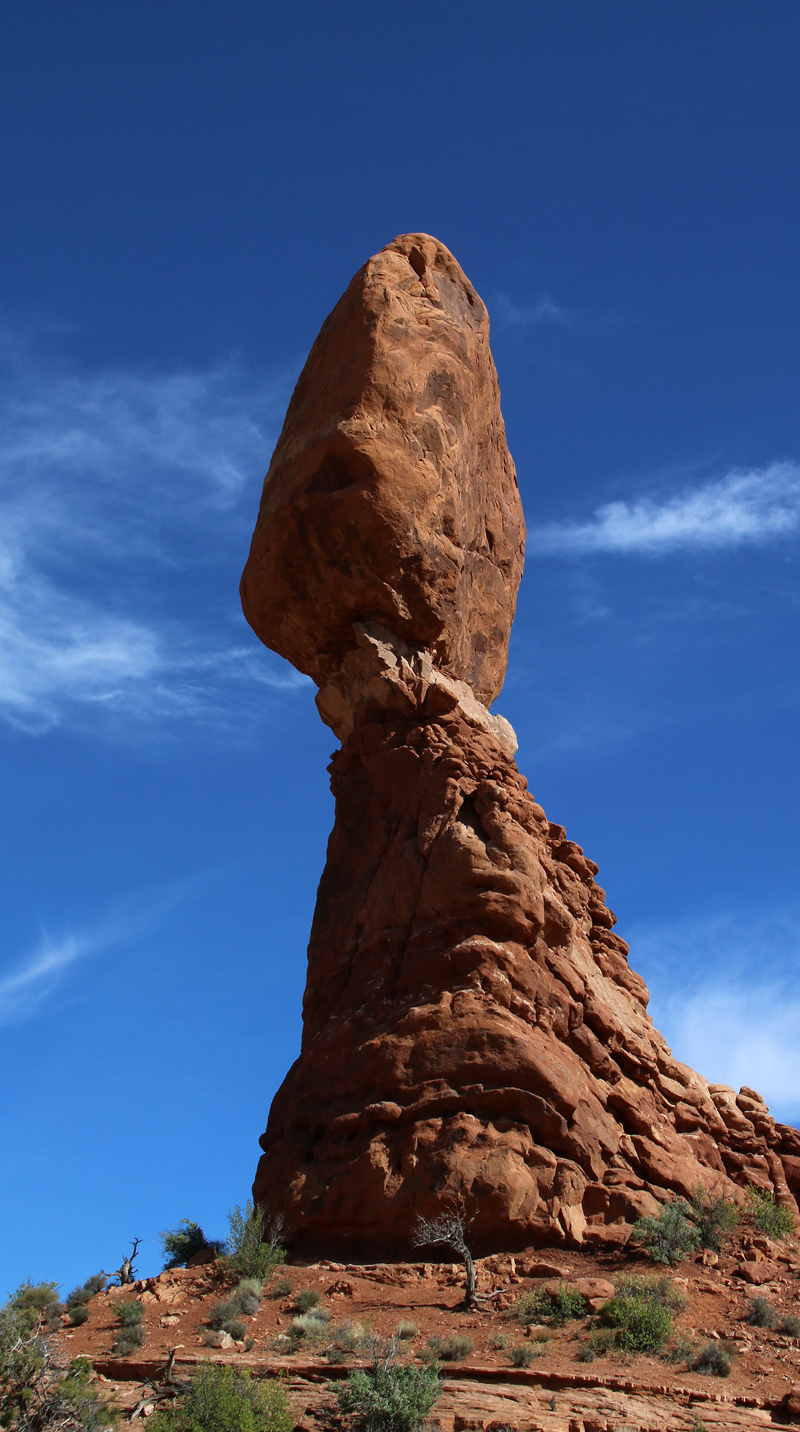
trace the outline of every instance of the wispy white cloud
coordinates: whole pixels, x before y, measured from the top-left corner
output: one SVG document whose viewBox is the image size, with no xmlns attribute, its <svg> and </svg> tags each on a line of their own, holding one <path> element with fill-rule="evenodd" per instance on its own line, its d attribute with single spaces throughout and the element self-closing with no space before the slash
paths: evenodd
<svg viewBox="0 0 800 1432">
<path fill-rule="evenodd" d="M 587 522 L 551 522 L 531 531 L 530 551 L 568 556 L 595 553 L 657 555 L 686 550 L 709 550 L 764 544 L 800 531 L 800 466 L 792 462 L 777 462 L 764 469 L 735 472 L 660 500 L 652 498 L 615 502 L 599 507 Z"/>
<path fill-rule="evenodd" d="M 497 324 L 519 328 L 527 328 L 544 323 L 566 324 L 574 321 L 576 315 L 569 310 L 556 304 L 548 294 L 544 294 L 536 303 L 528 306 L 516 304 L 506 294 L 500 293 L 495 296 L 491 306 L 491 317 Z"/>
<path fill-rule="evenodd" d="M 56 936 L 44 931 L 36 944 L 0 975 L 0 1025 L 23 1021 L 35 1015 L 44 1002 L 55 993 L 72 966 L 86 960 L 132 944 L 156 927 L 192 888 L 193 881 L 185 881 L 154 889 L 144 890 L 116 903 L 98 922 L 79 930 L 75 930 Z"/>
<path fill-rule="evenodd" d="M 100 714 L 151 721 L 170 717 L 218 723 L 269 686 L 279 691 L 301 684 L 304 680 L 249 639 L 244 625 L 238 626 L 235 584 L 246 553 L 261 480 L 276 435 L 288 385 L 281 379 L 260 383 L 236 366 L 179 374 L 71 373 L 37 364 L 25 348 L 5 342 L 0 369 L 0 718 L 25 731 L 39 732 L 66 721 L 84 721 Z M 213 592 L 221 570 L 224 575 L 223 616 Z"/>
<path fill-rule="evenodd" d="M 766 915 L 754 910 L 741 909 L 705 919 L 686 920 L 670 925 L 643 925 L 630 932 L 631 964 L 645 974 L 652 991 L 651 1013 L 679 1059 L 698 1070 L 710 1082 L 726 1083 L 738 1089 L 744 1083 L 759 1091 L 779 1118 L 797 1120 L 800 1109 L 800 910 L 787 910 Z"/>
</svg>

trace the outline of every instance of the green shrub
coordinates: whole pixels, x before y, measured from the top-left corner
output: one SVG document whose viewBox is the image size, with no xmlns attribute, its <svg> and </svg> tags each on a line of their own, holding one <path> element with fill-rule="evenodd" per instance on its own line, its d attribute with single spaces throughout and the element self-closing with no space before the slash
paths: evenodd
<svg viewBox="0 0 800 1432">
<path fill-rule="evenodd" d="M 83 1284 L 72 1290 L 66 1300 L 66 1310 L 69 1315 L 71 1326 L 79 1326 L 86 1322 L 89 1316 L 88 1303 L 106 1286 L 107 1278 L 103 1272 L 89 1277 Z"/>
<path fill-rule="evenodd" d="M 218 1252 L 222 1252 L 223 1244 L 217 1240 L 208 1240 L 199 1224 L 189 1219 L 181 1219 L 178 1227 L 161 1233 L 161 1237 L 164 1260 L 164 1269 L 171 1269 L 185 1266 L 190 1258 L 200 1251 L 211 1248 Z"/>
<path fill-rule="evenodd" d="M 49 1340 L 39 1334 L 20 1339 L 21 1324 L 17 1314 L 6 1304 L 0 1311 L 0 1427 L 14 1427 L 19 1432 L 88 1432 L 101 1432 L 116 1420 L 116 1409 L 101 1398 L 97 1390 L 89 1385 L 93 1370 L 88 1358 L 75 1358 L 65 1373 L 56 1363 Z"/>
<path fill-rule="evenodd" d="M 226 1259 L 230 1267 L 243 1278 L 258 1278 L 263 1282 L 273 1269 L 284 1261 L 286 1255 L 284 1249 L 270 1236 L 265 1224 L 263 1210 L 254 1207 L 252 1201 L 248 1200 L 243 1208 L 238 1205 L 228 1212 L 229 1230 Z"/>
<path fill-rule="evenodd" d="M 582 1363 L 590 1363 L 596 1360 L 597 1354 L 596 1350 L 592 1347 L 591 1343 L 581 1343 L 577 1355 L 577 1360 Z"/>
<path fill-rule="evenodd" d="M 294 1341 L 298 1342 L 302 1339 L 310 1343 L 319 1342 L 323 1340 L 329 1340 L 331 1331 L 328 1325 L 331 1316 L 325 1309 L 312 1309 L 310 1312 L 298 1315 L 293 1319 L 288 1333 Z"/>
<path fill-rule="evenodd" d="M 240 1281 L 232 1296 L 232 1301 L 236 1301 L 239 1311 L 246 1316 L 252 1316 L 256 1314 L 260 1306 L 263 1289 L 263 1285 L 259 1279 L 247 1278 Z"/>
<path fill-rule="evenodd" d="M 6 1306 L 10 1312 L 16 1315 L 20 1329 L 25 1333 L 31 1333 L 38 1327 L 51 1327 L 57 1323 L 63 1309 L 58 1297 L 58 1284 L 49 1282 L 34 1284 L 28 1279 L 10 1297 Z"/>
<path fill-rule="evenodd" d="M 546 1320 L 556 1326 L 561 1326 L 568 1321 L 586 1316 L 586 1301 L 576 1289 L 566 1284 L 559 1283 L 556 1293 L 549 1293 L 543 1289 L 526 1291 L 516 1302 L 511 1310 L 511 1315 L 525 1325 Z"/>
<path fill-rule="evenodd" d="M 767 1329 L 774 1328 L 778 1322 L 779 1318 L 778 1312 L 766 1297 L 760 1295 L 749 1301 L 748 1310 L 748 1322 L 754 1326 Z"/>
<path fill-rule="evenodd" d="M 693 1370 L 704 1375 L 726 1377 L 730 1375 L 732 1364 L 732 1350 L 726 1345 L 712 1341 L 707 1344 L 699 1353 L 693 1365 Z"/>
<path fill-rule="evenodd" d="M 494 1350 L 503 1351 L 507 1349 L 509 1341 L 509 1337 L 505 1334 L 495 1334 L 490 1337 L 489 1341 L 490 1345 Z"/>
<path fill-rule="evenodd" d="M 691 1208 L 699 1238 L 700 1246 L 719 1253 L 739 1222 L 740 1218 L 739 1210 L 734 1202 L 723 1195 L 716 1195 L 707 1190 L 703 1184 L 699 1183 L 694 1188 L 691 1203 Z"/>
<path fill-rule="evenodd" d="M 645 1217 L 637 1221 L 633 1229 L 632 1237 L 643 1246 L 656 1263 L 671 1264 L 683 1260 L 699 1246 L 700 1234 L 692 1221 L 692 1210 L 684 1199 L 676 1199 L 664 1206 L 657 1217 Z"/>
<path fill-rule="evenodd" d="M 537 1352 L 532 1345 L 519 1344 L 512 1348 L 510 1354 L 510 1358 L 512 1366 L 519 1368 L 529 1367 L 537 1356 L 541 1356 L 541 1351 Z"/>
<path fill-rule="evenodd" d="M 81 1285 L 75 1288 L 68 1296 L 66 1300 L 67 1309 L 77 1305 L 85 1305 L 100 1291 L 105 1287 L 107 1280 L 105 1273 L 99 1273 L 90 1277 Z"/>
<path fill-rule="evenodd" d="M 474 1348 L 474 1340 L 467 1336 L 452 1336 L 442 1343 L 439 1354 L 441 1360 L 449 1362 L 463 1360 L 471 1354 Z"/>
<path fill-rule="evenodd" d="M 123 1300 L 119 1299 L 115 1307 L 115 1313 L 119 1326 L 126 1329 L 140 1325 L 143 1318 L 143 1306 L 140 1301 L 127 1299 Z"/>
<path fill-rule="evenodd" d="M 120 1331 L 112 1344 L 111 1351 L 119 1356 L 126 1356 L 142 1346 L 145 1340 L 145 1331 L 139 1323 Z"/>
<path fill-rule="evenodd" d="M 370 1371 L 360 1369 L 350 1373 L 347 1383 L 337 1394 L 340 1412 L 352 1419 L 353 1426 L 361 1432 L 412 1432 L 422 1424 L 440 1396 L 441 1387 L 438 1369 L 434 1366 L 419 1368 L 413 1365 L 401 1366 L 376 1362 Z"/>
<path fill-rule="evenodd" d="M 669 1289 L 660 1288 L 660 1284 L 668 1284 L 669 1280 L 630 1279 L 622 1280 L 617 1284 L 615 1296 L 603 1306 L 600 1316 L 605 1327 L 613 1330 L 615 1345 L 628 1351 L 641 1352 L 658 1352 L 671 1333 L 674 1310 L 668 1305 Z"/>
<path fill-rule="evenodd" d="M 255 1380 L 249 1370 L 207 1363 L 202 1366 L 193 1380 L 187 1393 L 175 1403 L 158 1408 L 148 1420 L 148 1432 L 292 1432 L 294 1421 L 286 1391 L 278 1380 Z"/>
<path fill-rule="evenodd" d="M 661 1304 L 673 1312 L 679 1312 L 687 1306 L 688 1299 L 686 1294 L 668 1275 L 624 1275 L 615 1280 L 614 1286 L 616 1296 L 621 1298 L 639 1296 L 645 1296 Z"/>
<path fill-rule="evenodd" d="M 759 1231 L 772 1238 L 783 1239 L 791 1235 L 794 1230 L 795 1222 L 793 1214 L 779 1204 L 771 1191 L 761 1189 L 750 1183 L 747 1189 L 747 1216 L 752 1225 Z"/>
<path fill-rule="evenodd" d="M 413 1321 L 404 1321 L 399 1323 L 395 1331 L 395 1336 L 401 1340 L 407 1341 L 413 1339 L 418 1334 L 418 1327 Z"/>
<path fill-rule="evenodd" d="M 307 1312 L 318 1305 L 321 1300 L 320 1294 L 317 1290 L 308 1288 L 300 1291 L 295 1298 L 295 1306 L 302 1312 Z"/>
<path fill-rule="evenodd" d="M 793 1315 L 786 1315 L 781 1320 L 778 1331 L 794 1338 L 800 1338 L 800 1318 Z"/>
<path fill-rule="evenodd" d="M 292 1285 L 289 1279 L 285 1276 L 277 1279 L 269 1288 L 269 1297 L 276 1300 L 288 1297 L 292 1292 Z"/>
</svg>

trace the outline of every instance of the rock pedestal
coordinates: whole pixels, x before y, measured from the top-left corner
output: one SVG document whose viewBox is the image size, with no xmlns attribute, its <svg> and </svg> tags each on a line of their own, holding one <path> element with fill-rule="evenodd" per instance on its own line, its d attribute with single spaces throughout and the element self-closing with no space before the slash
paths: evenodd
<svg viewBox="0 0 800 1432">
<path fill-rule="evenodd" d="M 271 466 L 242 588 L 245 611 L 261 638 L 317 680 L 319 712 L 343 742 L 329 766 L 337 811 L 312 927 L 301 1053 L 273 1101 L 254 1188 L 256 1202 L 284 1216 L 296 1254 L 367 1259 L 409 1255 L 415 1221 L 458 1199 L 472 1216 L 471 1237 L 477 1254 L 555 1242 L 625 1241 L 633 1221 L 674 1193 L 689 1196 L 698 1182 L 740 1198 L 748 1180 L 770 1189 L 793 1211 L 800 1186 L 800 1133 L 775 1124 L 755 1091 L 714 1086 L 675 1060 L 648 1015 L 645 983 L 631 969 L 593 863 L 536 804 L 514 762 L 514 731 L 486 708 L 502 681 L 525 534 L 514 471 L 505 443 L 484 307 L 450 254 L 428 235 L 395 240 L 361 270 L 323 328 L 299 383 Z"/>
</svg>

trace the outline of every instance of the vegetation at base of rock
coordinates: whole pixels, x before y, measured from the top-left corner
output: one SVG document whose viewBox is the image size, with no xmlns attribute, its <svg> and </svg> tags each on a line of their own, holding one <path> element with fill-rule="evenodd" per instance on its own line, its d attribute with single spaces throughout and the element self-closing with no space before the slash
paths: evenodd
<svg viewBox="0 0 800 1432">
<path fill-rule="evenodd" d="M 766 1297 L 759 1295 L 749 1301 L 748 1308 L 748 1322 L 754 1326 L 767 1329 L 774 1328 L 779 1320 L 778 1310 L 772 1305 Z"/>
<path fill-rule="evenodd" d="M 17 1289 L 0 1309 L 0 1427 L 18 1432 L 100 1432 L 115 1420 L 115 1412 L 88 1383 L 93 1369 L 87 1358 L 74 1358 L 66 1372 L 56 1365 L 52 1343 L 43 1330 L 53 1306 L 59 1307 L 54 1284 L 34 1284 L 27 1282 Z"/>
<path fill-rule="evenodd" d="M 283 1263 L 286 1255 L 285 1250 L 279 1243 L 280 1225 L 276 1220 L 268 1228 L 262 1208 L 253 1206 L 252 1200 L 247 1199 L 244 1209 L 239 1205 L 228 1211 L 229 1234 L 226 1246 L 225 1260 L 229 1267 L 242 1278 L 258 1278 L 263 1282 L 276 1267 Z"/>
<path fill-rule="evenodd" d="M 700 1242 L 700 1234 L 692 1219 L 693 1210 L 684 1199 L 676 1199 L 664 1205 L 657 1217 L 650 1216 L 639 1219 L 634 1225 L 632 1238 L 641 1244 L 655 1262 L 670 1265 L 683 1260 L 696 1250 Z"/>
<path fill-rule="evenodd" d="M 91 1276 L 81 1285 L 72 1290 L 66 1300 L 66 1310 L 72 1326 L 80 1326 L 88 1320 L 89 1315 L 88 1304 L 97 1293 L 106 1287 L 107 1276 L 102 1272 Z"/>
<path fill-rule="evenodd" d="M 188 1260 L 196 1254 L 207 1249 L 213 1249 L 217 1252 L 221 1252 L 224 1245 L 220 1240 L 209 1240 L 198 1223 L 189 1219 L 181 1219 L 178 1228 L 163 1231 L 160 1235 L 164 1259 L 163 1268 L 167 1270 L 186 1266 Z"/>
<path fill-rule="evenodd" d="M 307 1312 L 318 1305 L 321 1301 L 319 1292 L 314 1289 L 304 1289 L 297 1294 L 294 1301 L 296 1306 L 300 1312 Z"/>
<path fill-rule="evenodd" d="M 260 1279 L 243 1278 L 227 1299 L 219 1302 L 213 1306 L 209 1315 L 209 1322 L 214 1330 L 226 1332 L 237 1341 L 242 1341 L 246 1332 L 246 1326 L 241 1320 L 243 1316 L 253 1316 L 259 1310 L 263 1289 Z"/>
<path fill-rule="evenodd" d="M 699 1246 L 720 1253 L 726 1242 L 740 1222 L 740 1212 L 733 1200 L 711 1192 L 702 1184 L 698 1183 L 694 1188 L 691 1201 L 691 1210 L 699 1237 Z"/>
<path fill-rule="evenodd" d="M 544 1289 L 530 1290 L 517 1299 L 511 1310 L 511 1315 L 524 1325 L 528 1325 L 545 1320 L 555 1326 L 561 1326 L 568 1322 L 585 1316 L 587 1307 L 586 1300 L 577 1289 L 560 1282 L 555 1292 L 548 1292 Z"/>
<path fill-rule="evenodd" d="M 671 1334 L 674 1311 L 683 1306 L 684 1300 L 668 1278 L 629 1278 L 620 1279 L 616 1285 L 615 1296 L 602 1307 L 600 1315 L 603 1326 L 612 1333 L 614 1346 L 632 1352 L 659 1352 Z M 603 1346 L 601 1340 L 593 1341 L 596 1350 L 608 1350 L 608 1342 Z"/>
<path fill-rule="evenodd" d="M 35 1284 L 27 1279 L 10 1297 L 3 1310 L 14 1314 L 23 1333 L 29 1333 L 38 1327 L 51 1327 L 57 1324 L 63 1309 L 58 1297 L 58 1284 L 50 1282 Z"/>
<path fill-rule="evenodd" d="M 711 1341 L 701 1349 L 692 1366 L 693 1370 L 704 1375 L 723 1377 L 729 1376 L 732 1368 L 732 1350 L 728 1345 L 715 1341 Z"/>
<path fill-rule="evenodd" d="M 120 1330 L 116 1336 L 112 1345 L 112 1352 L 119 1356 L 126 1356 L 141 1347 L 145 1340 L 145 1331 L 142 1325 L 143 1309 L 141 1302 L 135 1299 L 118 1300 L 114 1310 Z"/>
<path fill-rule="evenodd" d="M 441 1391 L 440 1375 L 437 1366 L 398 1365 L 388 1360 L 384 1363 L 375 1361 L 371 1370 L 358 1369 L 350 1373 L 346 1385 L 338 1390 L 337 1397 L 340 1412 L 351 1419 L 353 1427 L 360 1432 L 412 1432 L 422 1424 L 439 1398 Z"/>
<path fill-rule="evenodd" d="M 543 1348 L 539 1345 L 531 1345 L 519 1344 L 512 1348 L 510 1352 L 510 1360 L 513 1367 L 520 1368 L 524 1368 L 530 1366 L 536 1358 L 543 1355 Z"/>
<path fill-rule="evenodd" d="M 454 1336 L 447 1339 L 434 1335 L 427 1340 L 426 1348 L 423 1355 L 426 1361 L 430 1362 L 436 1360 L 448 1362 L 460 1361 L 469 1356 L 474 1349 L 474 1341 L 470 1337 L 462 1336 Z"/>
<path fill-rule="evenodd" d="M 249 1370 L 205 1363 L 197 1372 L 187 1393 L 172 1404 L 158 1408 L 147 1421 L 148 1432 L 292 1432 L 294 1421 L 287 1393 L 278 1380 L 256 1380 Z"/>
<path fill-rule="evenodd" d="M 757 1187 L 751 1183 L 747 1186 L 747 1198 L 746 1215 L 749 1221 L 758 1231 L 776 1239 L 783 1239 L 791 1235 L 795 1227 L 795 1218 L 789 1210 L 782 1207 L 777 1201 L 774 1193 Z"/>
<path fill-rule="evenodd" d="M 414 1322 L 408 1321 L 404 1321 L 399 1323 L 395 1331 L 395 1336 L 401 1340 L 411 1340 L 418 1334 L 418 1327 Z"/>
<path fill-rule="evenodd" d="M 795 1338 L 800 1338 L 800 1317 L 791 1314 L 783 1317 L 780 1322 L 779 1327 L 780 1332 Z"/>
</svg>

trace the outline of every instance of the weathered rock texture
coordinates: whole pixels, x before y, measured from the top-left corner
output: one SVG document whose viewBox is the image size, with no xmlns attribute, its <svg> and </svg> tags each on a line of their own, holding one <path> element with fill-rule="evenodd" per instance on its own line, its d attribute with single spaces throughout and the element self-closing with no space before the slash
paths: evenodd
<svg viewBox="0 0 800 1432">
<path fill-rule="evenodd" d="M 296 1251 L 360 1257 L 406 1253 L 416 1218 L 459 1198 L 474 1215 L 472 1234 L 477 1253 L 555 1241 L 625 1240 L 633 1221 L 673 1193 L 689 1195 L 697 1181 L 738 1195 L 750 1179 L 793 1209 L 800 1189 L 800 1133 L 774 1123 L 758 1094 L 713 1086 L 675 1060 L 647 1014 L 647 988 L 632 970 L 592 863 L 535 802 L 514 762 L 514 731 L 483 704 L 499 687 L 522 556 L 523 527 L 514 474 L 505 444 L 484 308 L 450 255 L 433 238 L 400 238 L 366 265 L 324 327 L 300 381 L 271 467 L 243 586 L 246 611 L 262 639 L 316 677 L 321 713 L 343 741 L 330 766 L 337 809 L 310 939 L 302 1051 L 273 1102 L 253 1194 L 262 1205 L 286 1215 Z M 340 460 L 354 479 L 343 487 L 318 475 L 340 472 Z"/>
</svg>

